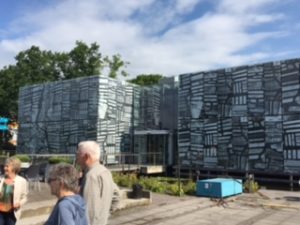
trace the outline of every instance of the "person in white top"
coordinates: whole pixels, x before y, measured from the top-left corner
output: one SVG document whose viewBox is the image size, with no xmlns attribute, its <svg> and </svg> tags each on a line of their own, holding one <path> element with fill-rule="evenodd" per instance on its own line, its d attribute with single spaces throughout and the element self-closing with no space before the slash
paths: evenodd
<svg viewBox="0 0 300 225">
<path fill-rule="evenodd" d="M 4 177 L 1 178 L 0 185 L 0 224 L 11 225 L 15 225 L 19 217 L 20 219 L 22 206 L 27 202 L 28 188 L 28 184 L 25 178 L 18 175 L 21 167 L 21 163 L 19 159 L 15 157 L 11 157 L 6 160 L 4 168 Z"/>
</svg>

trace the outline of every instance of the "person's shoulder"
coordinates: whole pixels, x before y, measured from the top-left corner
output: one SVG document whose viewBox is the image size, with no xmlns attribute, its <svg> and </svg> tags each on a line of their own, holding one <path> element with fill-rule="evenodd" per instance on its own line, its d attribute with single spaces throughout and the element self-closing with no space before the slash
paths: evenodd
<svg viewBox="0 0 300 225">
<path fill-rule="evenodd" d="M 75 211 L 75 206 L 72 201 L 68 201 L 70 200 L 64 198 L 64 199 L 59 200 L 59 202 L 57 204 L 57 211 L 63 215 L 66 216 L 68 216 L 70 212 L 71 212 L 71 213 Z"/>
<path fill-rule="evenodd" d="M 15 180 L 19 182 L 27 182 L 27 180 L 23 177 L 19 175 L 16 175 Z"/>
<path fill-rule="evenodd" d="M 96 164 L 98 165 L 93 166 L 91 170 L 87 173 L 87 178 L 96 179 L 101 176 L 101 177 L 106 176 L 111 176 L 111 173 L 109 169 L 108 169 L 104 166 L 100 164 Z"/>
<path fill-rule="evenodd" d="M 98 169 L 99 167 L 100 171 L 109 171 L 108 168 L 107 168 L 103 165 L 101 164 L 100 163 Z"/>
<path fill-rule="evenodd" d="M 80 211 L 84 211 L 86 206 L 86 204 L 84 200 L 80 195 L 76 194 L 74 195 L 65 197 L 60 200 L 59 199 L 58 206 L 59 211 L 68 211 L 75 212 L 79 210 Z"/>
<path fill-rule="evenodd" d="M 110 170 L 103 165 L 100 164 L 97 170 L 99 175 L 107 176 L 111 176 L 111 174 Z"/>
<path fill-rule="evenodd" d="M 98 164 L 96 164 L 92 167 L 88 173 L 89 174 L 97 174 L 97 175 L 102 173 L 106 171 L 108 171 L 108 169 L 104 166 L 100 164 L 96 163 Z"/>
<path fill-rule="evenodd" d="M 65 197 L 59 200 L 58 204 L 59 208 L 63 208 L 73 206 L 74 204 L 73 205 L 74 199 L 73 200 L 74 196 L 67 196 L 69 197 Z"/>
</svg>

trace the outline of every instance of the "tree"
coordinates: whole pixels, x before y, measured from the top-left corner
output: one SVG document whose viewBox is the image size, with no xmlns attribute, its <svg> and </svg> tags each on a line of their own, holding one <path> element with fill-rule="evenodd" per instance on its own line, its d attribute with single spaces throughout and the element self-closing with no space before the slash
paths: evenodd
<svg viewBox="0 0 300 225">
<path fill-rule="evenodd" d="M 114 55 L 110 58 L 107 56 L 103 57 L 99 50 L 100 46 L 94 42 L 90 46 L 78 40 L 75 47 L 69 52 L 55 52 L 43 50 L 36 46 L 30 48 L 17 54 L 15 58 L 17 63 L 14 65 L 5 66 L 0 72 L 0 115 L 8 117 L 17 117 L 18 104 L 17 104 L 19 88 L 24 86 L 46 82 L 69 79 L 86 76 L 101 75 L 104 69 L 107 68 L 109 77 L 115 78 L 120 74 L 126 77 L 127 73 L 121 69 L 129 63 L 123 61 L 120 55 Z"/>
<path fill-rule="evenodd" d="M 18 90 L 18 86 L 17 82 L 18 82 L 16 75 L 15 67 L 11 66 L 9 66 L 0 72 L 0 116 L 9 117 L 9 118 L 18 116 L 17 115 L 17 108 Z"/>
<path fill-rule="evenodd" d="M 33 46 L 29 49 L 21 52 L 17 54 L 16 58 L 16 64 L 5 67 L 0 71 L 0 113 L 1 116 L 6 116 L 12 118 L 17 118 L 18 100 L 18 96 L 19 88 L 23 86 L 33 84 L 57 80 L 59 77 L 59 71 L 56 67 L 53 53 L 49 51 L 41 51 L 37 46 Z"/>
<path fill-rule="evenodd" d="M 20 79 L 20 84 L 24 83 L 25 84 L 31 84 L 42 83 L 42 82 L 58 80 L 60 76 L 59 68 L 57 68 L 55 54 L 50 51 L 42 51 L 36 46 L 32 46 L 30 49 L 20 52 L 15 58 L 17 62 L 15 66 L 13 66 L 17 72 L 16 76 Z"/>
<path fill-rule="evenodd" d="M 104 64 L 101 53 L 99 51 L 100 46 L 93 42 L 90 47 L 81 41 L 76 41 L 76 47 L 68 53 L 60 53 L 62 54 L 57 53 L 60 68 L 64 79 L 69 79 L 79 77 L 95 75 L 100 75 L 105 65 Z"/>
<path fill-rule="evenodd" d="M 109 72 L 108 73 L 109 78 L 116 78 L 120 74 L 123 76 L 127 76 L 127 74 L 122 68 L 127 66 L 128 62 L 123 61 L 119 54 L 111 56 L 111 58 L 107 56 L 103 57 L 99 50 L 100 46 L 93 42 L 90 47 L 81 41 L 76 41 L 76 47 L 68 53 L 56 53 L 57 61 L 59 62 L 58 66 L 61 70 L 61 74 L 63 77 L 63 79 L 69 79 L 79 77 L 89 76 L 96 75 L 101 75 L 104 69 L 107 68 Z"/>
<path fill-rule="evenodd" d="M 140 74 L 142 75 L 138 75 L 136 78 L 129 80 L 128 81 L 128 82 L 139 85 L 144 86 L 148 86 L 152 85 L 159 84 L 159 82 L 163 77 L 162 75 L 158 74 Z"/>
<path fill-rule="evenodd" d="M 105 64 L 106 63 L 110 70 L 109 75 L 109 77 L 114 78 L 116 78 L 120 69 L 123 67 L 126 67 L 128 64 L 128 62 L 124 62 L 121 58 L 121 56 L 117 54 L 118 55 L 113 55 L 111 59 L 109 57 L 105 57 L 104 60 Z M 121 75 L 126 76 L 129 74 L 126 71 L 122 70 L 121 70 Z"/>
</svg>

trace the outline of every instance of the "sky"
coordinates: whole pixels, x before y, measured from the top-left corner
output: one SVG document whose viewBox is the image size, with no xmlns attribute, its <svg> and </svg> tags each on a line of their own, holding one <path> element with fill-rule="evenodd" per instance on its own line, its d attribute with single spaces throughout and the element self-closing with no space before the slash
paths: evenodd
<svg viewBox="0 0 300 225">
<path fill-rule="evenodd" d="M 130 62 L 126 69 L 132 78 L 140 74 L 161 74 L 165 76 L 170 76 L 187 73 L 210 70 L 248 64 L 252 64 L 300 57 L 300 7 L 299 0 L 136 0 L 1 0 L 0 5 L 0 68 L 15 63 L 14 58 L 19 52 L 28 49 L 33 45 L 38 46 L 43 50 L 60 51 L 69 51 L 75 47 L 76 40 L 90 44 L 95 42 L 100 45 L 100 52 L 104 55 L 120 54 L 123 60 Z"/>
</svg>

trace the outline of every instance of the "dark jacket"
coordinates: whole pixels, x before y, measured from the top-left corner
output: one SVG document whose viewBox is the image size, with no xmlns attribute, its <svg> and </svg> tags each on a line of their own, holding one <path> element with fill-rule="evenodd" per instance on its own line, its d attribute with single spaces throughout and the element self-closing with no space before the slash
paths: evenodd
<svg viewBox="0 0 300 225">
<path fill-rule="evenodd" d="M 77 195 L 72 195 L 74 196 L 68 196 L 63 198 L 59 200 L 58 201 L 55 206 L 45 225 L 88 225 L 87 219 L 86 206 L 81 196 Z"/>
</svg>

